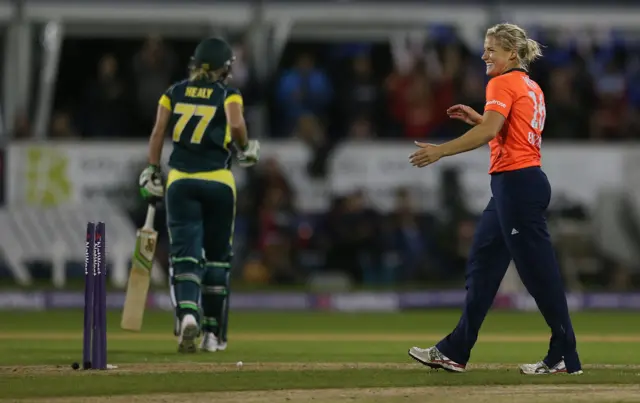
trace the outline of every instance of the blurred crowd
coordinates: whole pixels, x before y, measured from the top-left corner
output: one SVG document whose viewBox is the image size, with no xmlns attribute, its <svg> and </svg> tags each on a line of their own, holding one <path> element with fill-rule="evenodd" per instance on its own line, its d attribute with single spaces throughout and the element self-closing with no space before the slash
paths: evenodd
<svg viewBox="0 0 640 403">
<path fill-rule="evenodd" d="M 255 63 L 241 37 L 232 40 L 236 59 L 231 83 L 244 94 L 247 115 L 264 109 L 268 121 L 249 121 L 252 136 L 295 139 L 308 145 L 316 156 L 308 174 L 322 178 L 323 165 L 333 146 L 344 139 L 361 140 L 376 138 L 409 139 L 447 139 L 465 132 L 464 124 L 448 120 L 444 110 L 454 103 L 464 103 L 481 112 L 484 104 L 485 68 L 481 60 L 483 32 L 478 32 L 478 44 L 466 44 L 450 26 L 428 27 L 425 35 L 399 35 L 384 43 L 353 43 L 289 42 L 275 73 L 266 82 L 256 79 Z M 353 281 L 368 284 L 460 278 L 464 270 L 464 264 L 474 229 L 474 217 L 458 202 L 459 190 L 452 186 L 450 211 L 433 216 L 417 212 L 407 189 L 398 188 L 395 210 L 386 215 L 369 207 L 365 193 L 355 190 L 351 195 L 335 199 L 329 212 L 311 215 L 296 208 L 295 191 L 276 160 L 266 160 L 253 170 L 239 209 L 239 224 L 246 228 L 246 279 L 258 282 L 297 283 L 315 271 L 334 270 L 348 274 Z M 153 35 L 143 41 L 123 40 L 68 39 L 63 47 L 50 133 L 52 138 L 145 138 L 149 134 L 160 95 L 175 81 L 185 76 L 189 57 L 198 40 L 174 40 Z M 531 29 L 530 34 L 544 44 L 544 58 L 533 65 L 531 74 L 545 90 L 547 111 L 544 140 L 616 141 L 640 138 L 640 43 L 618 33 L 594 36 L 587 32 L 556 32 Z M 16 117 L 15 138 L 30 138 L 31 129 L 26 113 Z"/>
<path fill-rule="evenodd" d="M 464 266 L 475 226 L 475 221 L 460 202 L 461 191 L 455 177 L 448 177 L 449 186 L 442 196 L 447 207 L 435 215 L 420 211 L 408 188 L 399 187 L 396 191 L 393 209 L 387 213 L 377 210 L 369 203 L 365 191 L 359 190 L 334 198 L 328 211 L 314 214 L 306 214 L 295 207 L 296 194 L 282 169 L 274 159 L 267 159 L 262 164 L 262 170 L 256 171 L 240 196 L 241 219 L 245 224 L 244 234 L 250 249 L 256 252 L 257 259 L 248 258 L 252 268 L 247 276 L 258 282 L 297 283 L 311 275 L 329 272 L 339 272 L 347 275 L 349 281 L 372 286 L 394 284 L 424 283 L 434 281 L 439 283 L 458 280 L 464 271 Z"/>
<path fill-rule="evenodd" d="M 267 108 L 268 124 L 256 128 L 263 137 L 291 138 L 297 137 L 311 144 L 333 143 L 345 138 L 447 138 L 460 134 L 464 127 L 448 120 L 444 111 L 453 103 L 464 103 L 482 111 L 486 78 L 480 57 L 482 32 L 478 33 L 478 43 L 471 46 L 460 39 L 451 26 L 435 26 L 426 30 L 424 35 L 399 35 L 384 43 L 351 43 L 289 42 L 275 72 L 266 82 L 257 80 L 252 58 L 241 38 L 232 41 L 237 60 L 234 66 L 232 83 L 242 91 L 249 110 L 259 105 Z M 152 35 L 144 41 L 117 39 L 112 40 L 68 39 L 64 43 L 50 132 L 55 137 L 114 138 L 147 136 L 154 118 L 158 98 L 171 83 L 185 77 L 187 63 L 197 40 L 173 40 Z M 547 102 L 545 139 L 620 140 L 637 138 L 640 125 L 640 47 L 632 34 L 576 32 L 570 33 L 530 29 L 530 34 L 544 44 L 545 57 L 533 65 L 531 74 L 544 88 Z M 31 136 L 27 113 L 16 116 L 15 136 L 22 138 Z"/>
</svg>

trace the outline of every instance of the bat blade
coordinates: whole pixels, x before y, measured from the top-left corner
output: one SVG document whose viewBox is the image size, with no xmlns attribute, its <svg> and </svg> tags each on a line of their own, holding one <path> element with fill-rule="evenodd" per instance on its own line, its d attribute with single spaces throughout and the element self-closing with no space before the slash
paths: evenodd
<svg viewBox="0 0 640 403">
<path fill-rule="evenodd" d="M 146 306 L 148 292 L 150 284 L 151 273 L 158 235 L 156 231 L 144 228 L 137 231 L 136 245 L 129 277 L 121 322 L 121 328 L 125 330 L 136 331 L 140 331 L 142 327 L 144 313 Z"/>
</svg>

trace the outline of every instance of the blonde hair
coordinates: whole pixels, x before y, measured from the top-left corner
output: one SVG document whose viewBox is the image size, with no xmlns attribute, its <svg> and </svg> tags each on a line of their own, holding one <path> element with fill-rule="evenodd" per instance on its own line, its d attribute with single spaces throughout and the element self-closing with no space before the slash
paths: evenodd
<svg viewBox="0 0 640 403">
<path fill-rule="evenodd" d="M 500 23 L 488 29 L 486 35 L 488 37 L 493 37 L 500 42 L 502 48 L 509 51 L 515 51 L 517 55 L 519 63 L 523 68 L 528 69 L 531 62 L 542 56 L 541 45 L 536 41 L 527 37 L 525 30 L 515 24 L 505 23 Z"/>
<path fill-rule="evenodd" d="M 212 72 L 207 69 L 203 68 L 195 68 L 190 71 L 189 77 L 189 81 L 193 81 L 206 80 L 215 81 L 217 78 L 216 72 Z"/>
</svg>

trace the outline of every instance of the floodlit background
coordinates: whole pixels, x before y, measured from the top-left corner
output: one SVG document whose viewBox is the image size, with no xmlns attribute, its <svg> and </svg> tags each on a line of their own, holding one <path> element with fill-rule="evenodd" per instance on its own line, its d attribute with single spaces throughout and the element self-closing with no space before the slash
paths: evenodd
<svg viewBox="0 0 640 403">
<path fill-rule="evenodd" d="M 598 1 L 537 1 L 419 1 L 180 1 L 174 0 L 0 1 L 1 87 L 0 198 L 5 203 L 0 218 L 0 306 L 38 308 L 75 305 L 73 291 L 81 290 L 84 228 L 88 220 L 107 222 L 112 307 L 120 306 L 136 229 L 143 223 L 145 207 L 137 192 L 137 177 L 146 160 L 146 145 L 159 97 L 169 85 L 185 76 L 188 59 L 200 38 L 220 34 L 233 44 L 237 60 L 233 69 L 233 83 L 243 93 L 250 136 L 262 140 L 262 160 L 255 169 L 233 168 L 240 188 L 236 226 L 232 308 L 264 307 L 267 296 L 275 308 L 395 309 L 407 307 L 458 306 L 463 297 L 464 268 L 477 217 L 489 199 L 486 147 L 418 171 L 407 162 L 414 140 L 441 141 L 463 134 L 465 126 L 446 119 L 446 107 L 462 102 L 482 111 L 486 79 L 481 58 L 484 30 L 498 21 L 518 23 L 545 46 L 543 59 L 532 66 L 531 76 L 543 86 L 548 104 L 543 140 L 543 166 L 554 188 L 549 222 L 573 307 L 639 307 L 639 300 L 585 292 L 624 292 L 640 286 L 640 188 L 640 12 L 634 1 L 609 2 L 601 9 Z M 166 308 L 167 237 L 162 213 L 155 222 L 161 233 L 150 304 Z M 511 267 L 503 286 L 502 303 L 505 307 L 531 307 Z M 331 294 L 352 289 L 386 290 L 381 294 Z M 427 289 L 443 291 L 431 298 L 419 293 Z M 296 300 L 282 297 L 283 290 L 295 290 Z M 48 298 L 28 290 L 53 290 Z M 328 298 L 313 299 L 309 293 L 320 293 Z M 167 142 L 163 156 L 168 157 L 172 146 Z"/>
</svg>

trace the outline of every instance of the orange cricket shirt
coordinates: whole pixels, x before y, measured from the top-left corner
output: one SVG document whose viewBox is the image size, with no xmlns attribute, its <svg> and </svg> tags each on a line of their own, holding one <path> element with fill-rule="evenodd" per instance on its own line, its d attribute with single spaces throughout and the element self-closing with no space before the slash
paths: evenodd
<svg viewBox="0 0 640 403">
<path fill-rule="evenodd" d="M 541 137 L 546 115 L 544 95 L 539 85 L 528 76 L 527 72 L 521 69 L 513 69 L 499 76 L 492 78 L 487 85 L 485 111 L 496 111 L 505 117 L 504 125 L 495 138 L 489 142 L 490 150 L 490 161 L 489 174 L 515 170 L 537 166 L 541 166 Z"/>
</svg>

